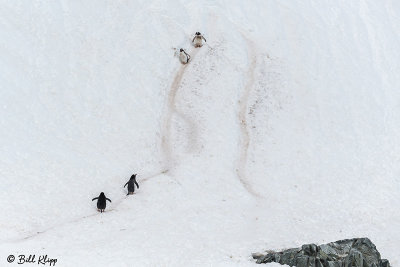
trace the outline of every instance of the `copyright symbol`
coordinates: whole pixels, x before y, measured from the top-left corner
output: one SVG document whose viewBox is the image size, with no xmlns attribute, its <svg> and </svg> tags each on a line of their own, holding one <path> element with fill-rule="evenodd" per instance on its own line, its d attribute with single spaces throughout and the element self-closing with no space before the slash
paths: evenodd
<svg viewBox="0 0 400 267">
<path fill-rule="evenodd" d="M 7 261 L 10 263 L 14 262 L 15 258 L 15 256 L 14 255 L 10 255 L 7 257 Z"/>
</svg>

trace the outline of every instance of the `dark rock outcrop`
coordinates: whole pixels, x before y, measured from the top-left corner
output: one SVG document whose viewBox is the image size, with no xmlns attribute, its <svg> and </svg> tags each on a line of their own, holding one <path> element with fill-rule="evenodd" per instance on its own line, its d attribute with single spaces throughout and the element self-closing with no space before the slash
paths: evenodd
<svg viewBox="0 0 400 267">
<path fill-rule="evenodd" d="M 289 249 L 281 252 L 271 252 L 266 254 L 256 253 L 252 255 L 254 259 L 256 259 L 258 264 L 274 262 L 291 266 L 304 267 L 390 267 L 389 261 L 381 258 L 380 254 L 377 250 L 375 245 L 367 238 L 356 238 L 354 239 L 347 239 L 321 245 L 310 244 L 304 245 L 300 248 Z"/>
</svg>

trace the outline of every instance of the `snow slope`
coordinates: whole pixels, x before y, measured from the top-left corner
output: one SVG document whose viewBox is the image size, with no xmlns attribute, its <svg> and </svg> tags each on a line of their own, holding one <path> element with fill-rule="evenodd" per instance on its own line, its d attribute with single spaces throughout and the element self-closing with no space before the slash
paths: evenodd
<svg viewBox="0 0 400 267">
<path fill-rule="evenodd" d="M 395 266 L 399 264 L 400 230 L 400 138 L 397 132 L 400 126 L 400 36 L 400 3 L 396 1 L 250 1 L 86 1 L 61 1 L 0 2 L 0 186 L 2 195 L 0 217 L 0 265 L 4 265 L 9 254 L 44 254 L 58 259 L 57 266 L 255 266 L 250 257 L 251 252 L 292 247 L 311 242 L 323 243 L 345 238 L 367 236 L 376 244 L 382 255 Z M 102 215 L 98 213 L 91 199 L 103 191 L 113 201 Z M 134 196 L 127 197 L 123 186 L 133 172 L 138 174 L 140 189 Z M 190 46 L 190 39 L 195 31 L 203 32 L 209 42 L 199 50 Z M 181 46 L 193 56 L 189 65 L 180 65 L 176 55 Z"/>
</svg>

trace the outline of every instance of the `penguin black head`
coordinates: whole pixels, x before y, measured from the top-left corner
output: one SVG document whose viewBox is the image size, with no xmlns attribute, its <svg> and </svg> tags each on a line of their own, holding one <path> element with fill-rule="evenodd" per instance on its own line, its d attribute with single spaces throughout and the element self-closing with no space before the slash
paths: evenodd
<svg viewBox="0 0 400 267">
<path fill-rule="evenodd" d="M 104 197 L 105 196 L 104 192 L 101 192 L 100 195 L 100 197 Z"/>
<path fill-rule="evenodd" d="M 196 32 L 196 35 L 200 35 L 200 32 Z"/>
<path fill-rule="evenodd" d="M 133 174 L 130 179 L 135 179 L 137 174 Z"/>
<path fill-rule="evenodd" d="M 183 49 L 181 47 L 180 52 L 183 52 Z"/>
</svg>

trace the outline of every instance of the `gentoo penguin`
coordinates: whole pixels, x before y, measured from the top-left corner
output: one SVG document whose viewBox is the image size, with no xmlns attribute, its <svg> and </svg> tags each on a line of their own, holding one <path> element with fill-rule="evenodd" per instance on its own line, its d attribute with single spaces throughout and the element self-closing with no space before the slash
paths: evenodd
<svg viewBox="0 0 400 267">
<path fill-rule="evenodd" d="M 100 213 L 104 212 L 104 211 L 106 207 L 106 200 L 108 200 L 110 202 L 112 201 L 108 198 L 106 198 L 105 194 L 102 191 L 99 196 L 100 197 L 93 198 L 92 201 L 96 200 L 97 199 L 98 199 L 97 204 L 98 211 L 102 212 Z"/>
<path fill-rule="evenodd" d="M 181 48 L 180 50 L 179 59 L 180 60 L 182 64 L 186 64 L 188 63 L 190 59 L 190 55 L 186 53 L 184 49 Z"/>
<path fill-rule="evenodd" d="M 135 183 L 137 187 L 139 190 L 139 186 L 136 180 L 136 175 L 138 174 L 133 174 L 130 179 L 124 186 L 125 189 L 126 185 L 128 185 L 128 194 L 126 195 L 130 195 L 134 193 L 135 189 Z"/>
<path fill-rule="evenodd" d="M 200 32 L 196 32 L 194 37 L 192 41 L 192 42 L 195 48 L 196 47 L 202 47 L 203 43 L 202 41 L 204 40 L 206 43 L 206 40 Z"/>
</svg>

